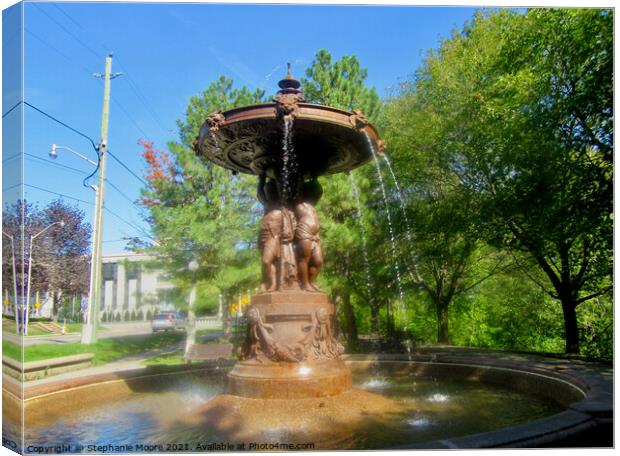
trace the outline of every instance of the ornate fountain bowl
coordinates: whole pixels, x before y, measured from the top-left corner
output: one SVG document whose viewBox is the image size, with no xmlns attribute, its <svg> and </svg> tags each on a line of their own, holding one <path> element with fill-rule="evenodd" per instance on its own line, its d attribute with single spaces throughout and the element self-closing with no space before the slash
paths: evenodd
<svg viewBox="0 0 620 456">
<path fill-rule="evenodd" d="M 306 175 L 316 176 L 350 171 L 368 161 L 372 155 L 368 138 L 378 153 L 382 153 L 384 146 L 376 130 L 359 111 L 351 112 L 320 105 L 305 103 L 296 103 L 295 107 L 292 138 L 295 158 L 300 170 Z M 284 133 L 285 123 L 278 104 L 270 103 L 245 107 L 214 114 L 206 121 L 201 129 L 195 146 L 198 154 L 219 165 L 233 171 L 257 175 L 272 169 L 277 169 L 282 166 Z"/>
</svg>

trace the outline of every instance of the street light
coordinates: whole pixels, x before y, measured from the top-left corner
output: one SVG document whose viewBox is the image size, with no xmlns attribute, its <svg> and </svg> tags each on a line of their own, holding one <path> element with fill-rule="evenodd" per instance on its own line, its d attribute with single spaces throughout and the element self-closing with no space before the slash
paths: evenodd
<svg viewBox="0 0 620 456">
<path fill-rule="evenodd" d="M 33 245 L 34 240 L 52 227 L 56 225 L 65 226 L 64 220 L 60 220 L 62 221 L 52 223 L 42 230 L 35 234 L 30 236 L 29 254 L 28 261 L 28 277 L 27 284 L 26 305 L 25 314 L 23 324 L 23 334 L 26 335 L 28 326 L 30 305 L 30 291 L 32 263 L 32 259 Z"/>
<path fill-rule="evenodd" d="M 81 344 L 89 344 L 93 342 L 96 336 L 97 313 L 96 308 L 97 285 L 100 265 L 99 256 L 99 246 L 100 228 L 99 219 L 101 216 L 103 200 L 100 196 L 100 187 L 96 185 L 89 185 L 95 192 L 95 205 L 93 225 L 93 230 L 91 258 L 88 305 L 86 318 L 82 327 Z M 98 167 L 98 164 L 76 151 L 68 147 L 52 144 L 49 154 L 52 159 L 57 159 L 59 150 L 65 150 L 90 163 Z"/>
<path fill-rule="evenodd" d="M 15 251 L 14 240 L 14 236 L 6 233 L 3 230 L 2 233 L 3 235 L 10 239 L 11 243 L 12 255 L 12 271 L 13 275 L 14 295 L 15 303 L 14 312 L 16 324 L 16 331 L 19 335 L 19 316 L 17 287 L 16 264 Z"/>
<path fill-rule="evenodd" d="M 186 326 L 186 339 L 185 354 L 187 355 L 191 346 L 195 344 L 195 335 L 196 331 L 195 316 L 195 308 L 194 310 L 196 295 L 196 285 L 195 274 L 199 267 L 199 263 L 196 259 L 192 259 L 188 265 L 188 269 L 192 274 L 192 286 L 190 292 L 188 306 L 188 316 Z"/>
<path fill-rule="evenodd" d="M 85 156 L 74 150 L 70 148 L 65 146 L 61 146 L 54 144 L 52 144 L 51 149 L 49 153 L 49 155 L 52 159 L 56 159 L 58 156 L 57 150 L 58 152 L 59 148 L 61 150 L 66 150 L 72 153 L 82 159 L 96 166 L 97 166 L 97 163 L 91 160 Z"/>
</svg>

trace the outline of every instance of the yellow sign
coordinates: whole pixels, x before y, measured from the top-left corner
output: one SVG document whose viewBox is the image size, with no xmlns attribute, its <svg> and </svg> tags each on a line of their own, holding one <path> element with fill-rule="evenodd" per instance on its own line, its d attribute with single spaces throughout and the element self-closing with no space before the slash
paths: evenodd
<svg viewBox="0 0 620 456">
<path fill-rule="evenodd" d="M 36 292 L 35 302 L 34 307 L 38 310 L 41 306 L 39 296 L 39 292 Z"/>
<path fill-rule="evenodd" d="M 4 301 L 3 300 L 4 305 L 8 307 L 9 305 L 9 295 L 8 290 L 5 290 L 5 294 Z"/>
</svg>

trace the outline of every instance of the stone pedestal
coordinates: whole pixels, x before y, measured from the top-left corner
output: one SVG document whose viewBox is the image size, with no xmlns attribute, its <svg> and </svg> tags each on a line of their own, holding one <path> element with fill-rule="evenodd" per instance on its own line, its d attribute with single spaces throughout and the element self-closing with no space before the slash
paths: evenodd
<svg viewBox="0 0 620 456">
<path fill-rule="evenodd" d="M 336 318 L 334 305 L 329 302 L 326 293 L 297 291 L 279 291 L 254 295 L 246 312 L 248 323 L 245 342 L 238 352 L 239 361 L 229 375 L 228 393 L 238 396 L 256 398 L 296 398 L 330 396 L 339 394 L 351 388 L 351 374 L 340 357 L 345 349 L 337 342 L 332 332 Z"/>
</svg>

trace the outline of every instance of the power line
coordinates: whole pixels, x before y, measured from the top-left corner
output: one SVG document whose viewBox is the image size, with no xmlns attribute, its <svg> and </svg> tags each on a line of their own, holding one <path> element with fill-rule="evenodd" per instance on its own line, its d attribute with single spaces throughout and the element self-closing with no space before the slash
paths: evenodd
<svg viewBox="0 0 620 456">
<path fill-rule="evenodd" d="M 56 122 L 77 134 L 87 139 L 91 144 L 98 154 L 98 147 L 95 143 L 93 139 L 84 133 L 70 126 L 64 122 L 51 115 L 31 104 L 26 101 L 23 101 L 24 104 L 34 109 L 45 116 Z"/>
<path fill-rule="evenodd" d="M 131 122 L 142 134 L 145 137 L 150 136 L 144 132 L 144 131 L 121 103 L 114 98 L 114 96 L 111 96 L 112 99 L 119 107 Z M 44 40 L 36 35 L 32 32 L 30 30 L 26 29 L 31 35 L 48 46 L 52 49 L 58 53 L 63 57 L 75 64 L 75 59 L 72 59 L 49 43 Z M 94 73 L 84 67 L 82 67 L 91 77 Z M 70 17 L 65 12 L 61 10 L 57 7 L 65 16 Z M 75 20 L 70 19 L 75 23 Z M 58 22 L 54 21 L 59 25 Z"/>
<path fill-rule="evenodd" d="M 82 45 L 85 49 L 91 53 L 96 57 L 99 58 L 100 55 L 89 46 L 80 39 L 49 14 L 43 9 L 35 3 L 32 4 L 38 9 L 70 36 L 77 42 Z"/>
<path fill-rule="evenodd" d="M 56 195 L 61 197 L 66 198 L 90 205 L 94 205 L 94 202 L 90 202 L 61 193 L 49 190 L 44 188 L 29 184 L 23 184 L 26 186 L 37 190 Z M 104 207 L 105 210 L 123 222 L 137 231 L 153 239 L 153 238 L 146 233 L 144 229 L 139 227 L 128 221 L 110 209 L 106 207 Z"/>
<path fill-rule="evenodd" d="M 54 46 L 42 38 L 37 35 L 26 27 L 24 27 L 25 31 L 29 33 L 33 37 L 47 46 L 63 57 L 65 59 L 70 62 L 77 67 L 76 60 L 71 58 Z M 82 65 L 80 68 L 84 70 L 89 76 L 93 76 L 93 71 L 92 71 Z"/>
<path fill-rule="evenodd" d="M 40 187 L 33 185 L 24 183 L 24 186 L 28 187 L 48 193 L 56 195 L 61 197 L 66 198 L 80 202 L 85 204 L 94 205 L 94 202 L 91 202 L 87 201 L 64 194 L 45 189 L 45 188 Z"/>
<path fill-rule="evenodd" d="M 166 128 L 161 120 L 146 97 L 142 93 L 139 89 L 137 85 L 129 73 L 121 66 L 122 71 L 123 69 L 128 82 L 129 86 L 132 90 L 138 99 L 153 118 L 162 130 L 163 132 L 167 134 Z M 117 62 L 120 63 L 117 58 Z"/>
<path fill-rule="evenodd" d="M 108 149 L 108 154 L 113 158 L 131 174 L 137 179 L 145 186 L 148 186 L 147 182 L 145 181 L 133 171 L 118 158 Z"/>
<path fill-rule="evenodd" d="M 142 133 L 143 137 L 147 137 L 149 136 L 138 124 L 125 108 L 115 97 L 111 95 L 111 98 L 114 103 L 121 109 L 126 116 L 133 124 L 136 128 L 138 130 Z"/>
<path fill-rule="evenodd" d="M 25 153 L 25 155 L 32 158 L 44 163 L 44 164 L 53 166 L 64 169 L 71 172 L 82 175 L 86 175 L 89 173 L 79 169 L 69 166 L 52 161 L 29 153 Z M 129 202 L 137 208 L 142 210 L 142 207 L 140 206 L 126 194 L 108 178 L 106 178 L 106 182 L 116 191 Z"/>
<path fill-rule="evenodd" d="M 22 100 L 20 100 L 6 112 L 2 115 L 2 118 L 6 117 L 6 116 L 22 103 Z"/>
<path fill-rule="evenodd" d="M 83 175 L 87 175 L 88 173 L 73 167 L 59 163 L 28 153 L 24 153 L 24 155 L 33 159 L 43 162 L 47 165 L 56 166 L 54 167 L 60 168 L 79 174 Z"/>
<path fill-rule="evenodd" d="M 139 88 L 135 81 L 131 76 L 127 70 L 121 63 L 118 58 L 116 58 L 117 64 L 127 78 L 127 80 L 129 87 L 134 93 L 139 102 L 141 103 L 165 133 L 168 133 L 160 118 L 156 113 L 152 106 Z M 56 4 L 52 4 L 56 9 L 76 26 L 85 32 L 90 32 L 84 28 L 84 27 L 62 8 Z M 99 45 L 101 49 L 106 50 L 106 46 L 100 43 Z"/>
<path fill-rule="evenodd" d="M 94 148 L 98 153 L 98 148 L 90 137 L 78 130 L 61 121 L 55 117 L 51 115 L 31 104 L 25 101 L 24 100 L 24 104 L 34 109 L 47 117 L 60 124 L 83 137 L 89 140 Z M 132 170 L 121 160 L 117 157 L 108 149 L 108 154 L 113 158 L 131 174 L 137 179 L 144 185 L 147 186 L 147 182 L 145 181 Z"/>
<path fill-rule="evenodd" d="M 15 159 L 21 157 L 21 154 L 18 153 L 8 157 L 6 159 L 2 160 L 2 164 L 5 164 L 7 162 Z"/>
<path fill-rule="evenodd" d="M 123 192 L 114 184 L 106 178 L 106 182 L 122 196 L 129 202 L 137 208 L 142 209 L 141 207 L 137 205 L 138 204 Z"/>
<path fill-rule="evenodd" d="M 7 191 L 19 186 L 21 186 L 21 182 L 19 183 L 18 183 L 6 188 L 3 188 L 2 191 Z"/>
</svg>

